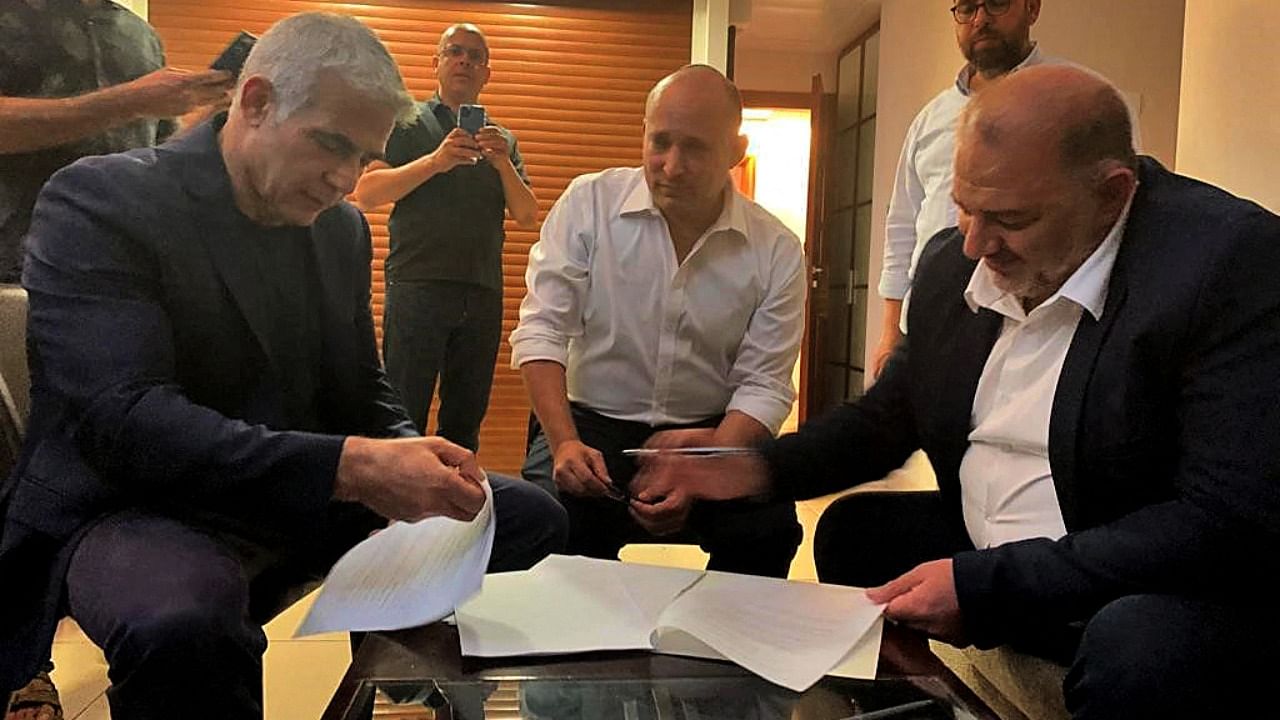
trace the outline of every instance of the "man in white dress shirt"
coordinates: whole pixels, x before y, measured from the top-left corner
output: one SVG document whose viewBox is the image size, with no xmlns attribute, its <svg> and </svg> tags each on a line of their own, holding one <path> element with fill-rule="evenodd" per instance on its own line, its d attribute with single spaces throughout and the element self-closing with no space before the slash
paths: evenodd
<svg viewBox="0 0 1280 720">
<path fill-rule="evenodd" d="M 801 243 L 779 220 L 734 190 L 728 173 L 744 156 L 747 140 L 740 133 L 742 103 L 735 86 L 709 66 L 688 66 L 659 81 L 646 102 L 643 168 L 615 168 L 575 179 L 549 214 L 530 258 L 519 324 L 511 336 L 514 366 L 521 370 L 536 416 L 523 474 L 559 496 L 571 518 L 570 552 L 615 559 L 622 544 L 673 535 L 700 543 L 711 555 L 708 568 L 785 577 L 801 536 L 792 502 L 735 502 L 695 503 L 679 492 L 644 503 L 626 492 L 636 465 L 620 451 L 641 446 L 658 430 L 684 427 L 683 443 L 713 446 L 750 446 L 776 435 L 796 396 L 790 380 L 802 335 L 805 269 Z"/>
<path fill-rule="evenodd" d="M 1029 33 L 1039 16 L 1041 0 L 957 0 L 951 9 L 958 46 L 967 62 L 953 83 L 934 97 L 913 119 L 903 143 L 885 227 L 884 261 L 878 290 L 884 301 L 883 326 L 871 372 L 878 377 L 885 361 L 904 334 L 903 307 L 921 250 L 933 235 L 956 224 L 956 208 L 951 198 L 952 168 L 955 145 L 955 127 L 958 116 L 972 95 L 991 81 L 1019 69 L 1057 60 L 1044 57 Z"/>
</svg>

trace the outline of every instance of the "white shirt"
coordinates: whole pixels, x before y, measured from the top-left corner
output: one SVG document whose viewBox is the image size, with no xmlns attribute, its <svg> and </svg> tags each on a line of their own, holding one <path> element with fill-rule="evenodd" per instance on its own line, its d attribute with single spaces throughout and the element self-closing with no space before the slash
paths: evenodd
<svg viewBox="0 0 1280 720">
<path fill-rule="evenodd" d="M 964 295 L 973 312 L 986 307 L 1004 316 L 1003 328 L 986 362 L 975 395 L 971 414 L 972 432 L 959 470 L 963 515 L 968 533 L 976 548 L 985 549 L 1013 541 L 1037 537 L 1060 539 L 1066 531 L 1055 489 L 1048 454 L 1050 416 L 1062 366 L 1083 311 L 1100 320 L 1104 310 L 1108 284 L 1128 214 L 1128 206 L 1102 243 L 1053 295 L 1026 314 L 1019 299 L 997 288 L 985 263 L 978 263 Z"/>
<path fill-rule="evenodd" d="M 882 298 L 903 299 L 906 295 L 920 255 L 927 242 L 939 231 L 956 225 L 957 211 L 951 196 L 957 121 L 970 96 L 970 68 L 966 65 L 958 74 L 956 82 L 934 97 L 917 115 L 909 127 L 900 155 L 887 217 L 883 267 L 878 289 Z M 1054 64 L 1062 61 L 1042 56 L 1037 45 L 1013 71 L 1043 63 Z M 906 313 L 904 308 L 903 316 L 904 330 Z"/>
<path fill-rule="evenodd" d="M 718 220 L 696 241 L 684 262 L 678 264 L 667 223 L 653 202 L 641 168 L 617 168 L 576 178 L 553 207 L 530 254 L 518 326 L 510 336 L 513 368 L 533 360 L 551 360 L 566 366 L 568 399 L 610 417 L 655 425 L 695 422 L 736 409 L 777 433 L 796 396 L 790 379 L 803 332 L 805 267 L 801 243 L 779 220 L 726 185 L 724 210 Z"/>
</svg>

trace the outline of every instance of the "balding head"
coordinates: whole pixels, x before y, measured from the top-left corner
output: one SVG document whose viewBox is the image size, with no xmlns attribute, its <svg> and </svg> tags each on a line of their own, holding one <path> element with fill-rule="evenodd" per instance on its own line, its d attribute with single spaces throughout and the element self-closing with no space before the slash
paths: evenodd
<svg viewBox="0 0 1280 720">
<path fill-rule="evenodd" d="M 742 106 L 739 91 L 722 73 L 706 65 L 689 65 L 658 81 L 648 96 L 645 115 L 644 165 L 646 177 L 654 202 L 671 224 L 691 228 L 698 235 L 715 220 L 721 210 L 730 170 L 743 158 L 748 140 L 740 134 Z"/>
<path fill-rule="evenodd" d="M 650 118 L 655 108 L 664 96 L 668 96 L 665 102 L 685 104 L 695 103 L 705 111 L 714 113 L 725 123 L 726 131 L 731 135 L 736 135 L 741 125 L 743 106 L 740 92 L 730 80 L 718 70 L 708 65 L 690 64 L 661 79 L 651 90 L 646 100 L 645 117 Z"/>
<path fill-rule="evenodd" d="M 1136 170 L 1130 116 L 1120 93 L 1101 76 L 1084 69 L 1063 65 L 1039 65 L 1011 74 L 990 85 L 967 105 L 960 119 L 959 142 L 982 142 L 996 152 L 1055 158 L 1064 171 L 1089 173 L 1116 164 Z"/>
<path fill-rule="evenodd" d="M 1021 300 L 1027 312 L 1054 294 L 1100 245 L 1118 221 L 1136 186 L 1136 165 L 1127 110 L 1117 91 L 1100 77 L 1082 69 L 1063 66 L 1035 66 L 1001 78 L 976 95 L 962 114 L 957 137 L 953 191 L 966 256 L 981 260 L 997 287 Z"/>
</svg>

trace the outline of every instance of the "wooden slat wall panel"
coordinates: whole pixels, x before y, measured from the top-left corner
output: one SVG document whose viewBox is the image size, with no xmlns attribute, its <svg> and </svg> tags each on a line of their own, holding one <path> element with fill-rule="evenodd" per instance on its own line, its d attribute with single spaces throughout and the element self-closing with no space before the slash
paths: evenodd
<svg viewBox="0 0 1280 720">
<path fill-rule="evenodd" d="M 382 0 L 364 3 L 339 3 L 290 0 L 150 0 L 149 15 L 165 44 L 170 64 L 193 69 L 206 66 L 241 28 L 260 35 L 274 21 L 298 11 L 323 10 L 352 14 L 373 28 L 395 56 L 411 92 L 419 100 L 431 95 L 436 85 L 430 64 L 441 32 L 454 22 L 474 22 L 487 32 L 491 47 L 492 79 L 480 98 L 492 115 L 515 133 L 539 202 L 539 221 L 575 176 L 613 166 L 638 164 L 644 99 L 653 82 L 689 61 L 691 30 L 691 0 L 608 0 L 538 4 L 428 0 Z M 487 468 L 516 473 L 523 458 L 528 405 L 519 374 L 509 369 L 510 349 L 505 340 L 516 323 L 528 251 L 538 234 L 508 225 L 503 260 L 505 309 L 503 335 L 488 414 L 481 434 L 482 460 Z M 383 299 L 383 265 L 387 252 L 386 207 L 368 214 L 374 240 L 374 312 L 380 339 Z"/>
</svg>

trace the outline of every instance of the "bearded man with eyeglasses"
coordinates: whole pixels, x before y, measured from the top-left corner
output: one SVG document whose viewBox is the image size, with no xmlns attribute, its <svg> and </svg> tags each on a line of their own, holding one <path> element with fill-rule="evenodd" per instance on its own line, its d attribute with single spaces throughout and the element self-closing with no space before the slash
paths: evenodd
<svg viewBox="0 0 1280 720">
<path fill-rule="evenodd" d="M 957 224 L 956 208 L 951 199 L 952 171 L 957 117 L 973 95 L 990 82 L 1010 72 L 1040 64 L 1060 64 L 1064 61 L 1042 55 L 1029 33 L 1040 16 L 1041 0 L 956 0 L 950 10 L 954 18 L 957 44 L 966 61 L 954 84 L 941 91 L 917 115 L 910 126 L 902 148 L 886 223 L 883 268 L 878 290 L 885 304 L 881 337 L 871 370 L 877 376 L 906 331 L 904 305 L 922 248 L 935 234 Z"/>
<path fill-rule="evenodd" d="M 419 106 L 419 120 L 395 130 L 388 142 L 385 161 L 374 162 L 356 185 L 356 202 L 365 212 L 394 201 L 389 221 L 390 251 L 385 263 L 386 289 L 383 352 L 387 375 L 419 431 L 424 431 L 438 379 L 440 400 L 436 433 L 473 451 L 478 450 L 480 426 L 487 408 L 501 332 L 503 276 L 501 264 L 505 214 L 526 230 L 536 227 L 537 205 L 513 134 L 489 118 L 474 134 L 459 126 L 460 107 L 475 104 L 491 73 L 488 42 L 482 30 L 471 23 L 452 24 L 441 36 L 433 65 L 438 81 L 437 93 Z"/>
</svg>

